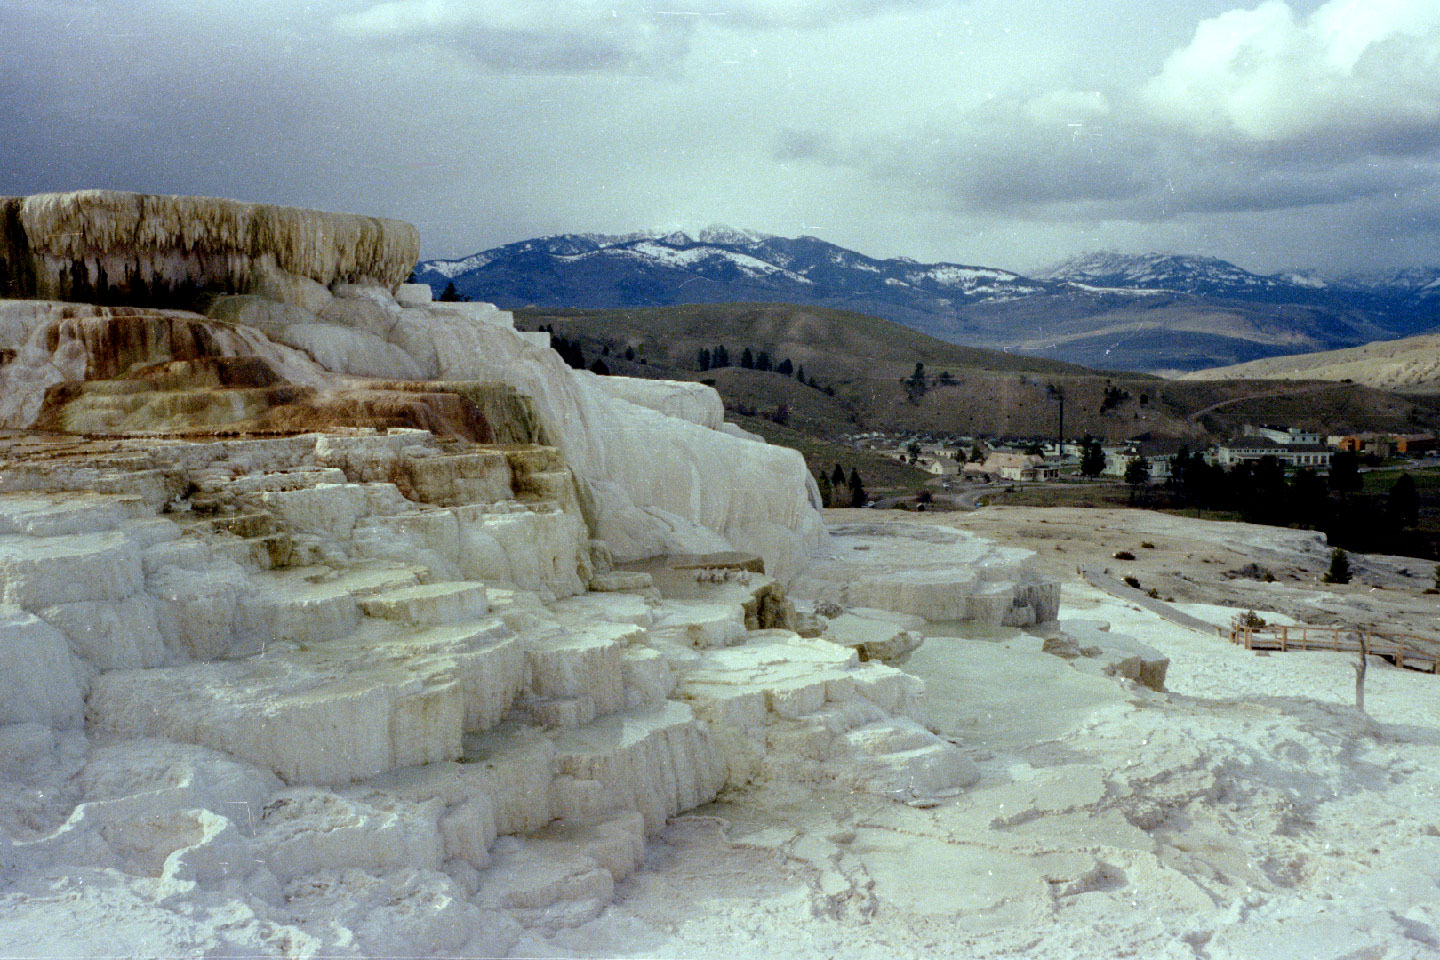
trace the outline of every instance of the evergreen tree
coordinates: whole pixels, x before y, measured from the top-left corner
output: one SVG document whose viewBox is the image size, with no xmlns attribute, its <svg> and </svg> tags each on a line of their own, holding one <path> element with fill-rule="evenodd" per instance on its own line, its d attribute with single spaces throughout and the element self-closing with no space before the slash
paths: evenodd
<svg viewBox="0 0 1440 960">
<path fill-rule="evenodd" d="M 1325 583 L 1342 584 L 1348 584 L 1352 578 L 1347 554 L 1343 549 L 1337 548 L 1332 551 L 1329 569 L 1323 578 Z"/>
<path fill-rule="evenodd" d="M 766 372 L 770 371 L 772 366 L 771 359 L 768 353 L 762 350 L 755 356 L 755 369 L 759 371 Z"/>
<path fill-rule="evenodd" d="M 920 399 L 924 396 L 927 390 L 927 382 L 923 363 L 917 362 L 911 376 L 904 381 L 909 401 L 914 404 L 918 404 Z"/>
<path fill-rule="evenodd" d="M 831 475 L 832 486 L 838 491 L 845 486 L 847 482 L 845 474 L 842 467 L 837 463 L 834 468 Z"/>
<path fill-rule="evenodd" d="M 1290 499 L 1283 466 L 1274 455 L 1265 455 L 1255 462 L 1251 472 L 1251 484 L 1249 494 L 1241 498 L 1242 517 L 1248 522 L 1267 524 L 1281 524 L 1289 522 L 1293 506 Z"/>
<path fill-rule="evenodd" d="M 938 375 L 937 380 L 941 385 L 948 386 L 953 385 L 955 382 L 954 378 L 951 373 L 948 371 L 943 371 Z"/>
<path fill-rule="evenodd" d="M 1409 528 L 1418 524 L 1419 501 L 1414 479 L 1407 473 L 1402 473 L 1391 487 L 1386 501 L 1385 510 L 1392 523 L 1401 528 Z"/>
<path fill-rule="evenodd" d="M 627 346 L 624 356 L 627 361 L 633 362 L 637 356 L 633 346 Z"/>
<path fill-rule="evenodd" d="M 793 364 L 789 358 L 785 358 L 775 367 L 775 372 L 787 376 L 791 375 L 794 371 Z"/>
<path fill-rule="evenodd" d="M 754 369 L 755 365 L 755 360 L 751 349 L 747 346 L 744 350 L 740 359 L 740 367 L 744 369 Z"/>
<path fill-rule="evenodd" d="M 441 302 L 459 302 L 464 299 L 458 292 L 453 281 L 450 281 L 437 299 Z"/>
<path fill-rule="evenodd" d="M 1130 487 L 1132 500 L 1140 489 L 1148 484 L 1150 477 L 1150 468 L 1148 460 L 1142 456 L 1135 456 L 1127 463 L 1124 474 L 1124 482 Z"/>
<path fill-rule="evenodd" d="M 803 365 L 797 365 L 795 372 L 795 376 L 798 381 L 803 384 L 806 382 L 806 377 L 804 371 Z"/>
<path fill-rule="evenodd" d="M 852 468 L 848 483 L 850 495 L 850 506 L 855 507 L 864 507 L 867 501 L 867 497 L 859 474 L 857 469 Z"/>
<path fill-rule="evenodd" d="M 712 358 L 709 349 L 703 347 L 699 349 L 697 356 L 697 369 L 703 372 L 711 369 Z"/>
<path fill-rule="evenodd" d="M 600 358 L 590 365 L 590 371 L 596 374 L 604 376 L 608 376 L 610 372 L 608 366 Z"/>
<path fill-rule="evenodd" d="M 1094 438 L 1086 438 L 1083 445 L 1081 461 L 1081 474 L 1087 477 L 1097 477 L 1103 472 L 1106 462 L 1105 455 L 1099 440 Z"/>
<path fill-rule="evenodd" d="M 817 484 L 819 488 L 822 506 L 827 507 L 832 506 L 833 496 L 833 487 L 829 476 L 822 470 L 817 480 Z"/>
<path fill-rule="evenodd" d="M 1306 526 L 1319 526 L 1326 518 L 1330 504 L 1329 497 L 1324 481 L 1312 470 L 1307 468 L 1297 471 L 1291 480 L 1289 493 L 1291 510 L 1291 515 L 1296 522 Z"/>
<path fill-rule="evenodd" d="M 730 366 L 730 360 L 727 349 L 722 345 L 718 345 L 715 349 L 712 355 L 712 369 L 724 368 Z"/>
<path fill-rule="evenodd" d="M 818 383 L 813 375 L 808 378 L 807 382 L 809 387 L 816 389 L 820 388 Z"/>
<path fill-rule="evenodd" d="M 985 455 L 979 442 L 973 444 L 969 456 L 969 462 L 984 463 Z"/>
<path fill-rule="evenodd" d="M 1358 492 L 1363 487 L 1363 479 L 1358 471 L 1359 459 L 1353 452 L 1341 451 L 1333 455 L 1330 466 L 1329 483 L 1331 490 L 1343 494 Z"/>
</svg>

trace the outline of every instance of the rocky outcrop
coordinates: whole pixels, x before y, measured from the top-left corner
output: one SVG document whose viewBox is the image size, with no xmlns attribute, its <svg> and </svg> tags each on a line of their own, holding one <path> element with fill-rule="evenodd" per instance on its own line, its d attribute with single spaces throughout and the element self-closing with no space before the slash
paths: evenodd
<svg viewBox="0 0 1440 960">
<path fill-rule="evenodd" d="M 330 299 L 327 287 L 339 283 L 377 283 L 391 288 L 405 279 L 418 258 L 419 235 L 411 225 L 398 221 L 204 197 L 154 196 L 110 190 L 0 198 L 0 297 L 139 304 L 180 303 L 188 306 L 204 293 L 257 293 L 314 309 Z"/>
</svg>

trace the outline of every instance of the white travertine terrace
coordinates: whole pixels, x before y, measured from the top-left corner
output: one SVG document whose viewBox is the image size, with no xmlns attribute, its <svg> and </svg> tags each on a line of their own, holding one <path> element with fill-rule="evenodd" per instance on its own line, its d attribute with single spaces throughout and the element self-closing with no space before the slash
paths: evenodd
<svg viewBox="0 0 1440 960">
<path fill-rule="evenodd" d="M 145 935 L 145 952 L 329 955 L 506 955 L 533 932 L 571 928 L 600 914 L 668 819 L 746 784 L 782 782 L 929 805 L 976 780 L 972 762 L 929 726 L 922 683 L 873 659 L 911 653 L 920 639 L 886 613 L 799 619 L 784 590 L 826 540 L 813 483 L 799 454 L 726 429 L 718 395 L 701 385 L 607 379 L 567 367 L 541 336 L 514 331 L 509 315 L 483 304 L 439 304 L 404 284 L 414 231 L 368 220 L 190 199 L 90 193 L 6 202 L 24 228 L 40 288 L 73 270 L 134 269 L 150 279 L 244 289 L 209 299 L 206 311 L 0 299 L 0 487 L 0 954 L 42 926 L 60 953 L 114 952 L 114 939 Z M 1054 615 L 1020 555 L 991 552 L 974 607 L 988 620 Z M 46 891 L 74 882 L 69 924 L 53 924 Z M 881 583 L 853 607 L 910 602 Z M 926 587 L 926 598 L 967 587 L 960 575 Z"/>
</svg>

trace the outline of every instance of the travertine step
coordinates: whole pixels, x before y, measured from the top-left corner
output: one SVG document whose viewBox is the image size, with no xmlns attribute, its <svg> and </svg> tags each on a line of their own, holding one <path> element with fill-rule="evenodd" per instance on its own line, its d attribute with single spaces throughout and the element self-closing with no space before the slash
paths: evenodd
<svg viewBox="0 0 1440 960">
<path fill-rule="evenodd" d="M 645 836 L 643 819 L 637 813 L 622 813 L 604 820 L 587 824 L 557 821 L 527 838 L 505 838 L 496 843 L 494 861 L 482 875 L 476 899 L 481 906 L 512 911 L 526 926 L 544 929 L 575 926 L 594 918 L 613 897 L 614 885 L 628 877 L 638 867 L 644 856 Z"/>
<path fill-rule="evenodd" d="M 659 704 L 608 716 L 581 727 L 560 732 L 555 739 L 557 766 L 562 775 L 555 782 L 554 808 L 559 816 L 581 821 L 593 821 L 610 812 L 627 809 L 642 814 L 647 832 L 656 833 L 668 817 L 711 800 L 725 783 L 727 772 L 723 758 L 689 705 L 678 701 L 665 701 Z"/>
<path fill-rule="evenodd" d="M 446 456 L 437 456 L 411 459 L 405 463 L 406 477 L 416 498 L 424 502 L 442 505 L 485 503 L 512 499 L 512 473 L 505 454 L 497 451 L 484 450 L 478 452 Z"/>
<path fill-rule="evenodd" d="M 705 649 L 732 646 L 744 642 L 747 635 L 744 607 L 737 603 L 712 603 L 677 601 L 667 601 L 659 607 L 655 624 L 651 631 L 653 638 L 677 643 L 697 649 Z"/>
<path fill-rule="evenodd" d="M 64 494 L 16 494 L 0 495 L 0 535 L 15 534 L 44 537 L 86 533 L 100 533 L 114 530 L 126 521 L 153 516 L 154 510 L 140 498 L 82 493 Z"/>
<path fill-rule="evenodd" d="M 375 594 L 360 601 L 360 608 L 367 616 L 396 621 L 413 625 L 437 625 L 478 618 L 490 611 L 486 590 L 482 583 L 462 581 L 417 585 Z"/>
<path fill-rule="evenodd" d="M 205 494 L 223 493 L 228 496 L 267 492 L 277 492 L 309 488 L 321 484 L 343 484 L 347 482 L 346 474 L 336 467 L 284 469 L 261 473 L 249 473 L 238 476 L 230 476 L 228 472 L 214 471 L 196 478 L 196 486 Z"/>
<path fill-rule="evenodd" d="M 590 580 L 588 586 L 591 591 L 598 592 L 654 592 L 654 596 L 658 599 L 659 594 L 655 590 L 653 579 L 649 574 L 641 572 L 613 572 L 597 573 Z"/>
<path fill-rule="evenodd" d="M 163 738 L 209 746 L 269 768 L 289 782 L 335 784 L 372 776 L 394 768 L 461 757 L 463 731 L 498 722 L 521 688 L 525 656 L 513 634 L 499 621 L 486 620 L 399 634 L 391 624 L 376 623 L 348 637 L 302 649 L 279 649 L 241 661 L 216 661 L 166 669 L 110 671 L 95 679 L 88 702 L 88 716 L 93 730 L 118 736 Z"/>
<path fill-rule="evenodd" d="M 243 539 L 265 536 L 274 533 L 277 529 L 277 521 L 273 515 L 266 513 L 239 513 L 212 518 L 209 522 L 210 529 L 217 533 L 227 533 Z"/>
<path fill-rule="evenodd" d="M 592 716 L 610 714 L 625 707 L 623 654 L 627 646 L 644 637 L 644 630 L 632 625 L 601 622 L 578 628 L 552 630 L 526 639 L 529 690 L 538 698 L 559 700 L 584 697 L 593 704 Z M 557 707 L 562 717 L 573 715 L 567 708 Z M 577 711 L 584 712 L 584 706 L 577 706 Z"/>
<path fill-rule="evenodd" d="M 92 601 L 118 601 L 134 594 L 144 586 L 139 545 L 121 530 L 89 534 L 76 533 L 53 536 L 0 535 L 0 602 L 17 604 L 29 610 L 53 604 Z"/>
<path fill-rule="evenodd" d="M 216 541 L 212 546 L 212 554 L 229 559 L 243 566 L 257 568 L 261 570 L 278 570 L 289 566 L 295 558 L 295 541 L 288 533 L 274 533 L 245 539 Z"/>
</svg>

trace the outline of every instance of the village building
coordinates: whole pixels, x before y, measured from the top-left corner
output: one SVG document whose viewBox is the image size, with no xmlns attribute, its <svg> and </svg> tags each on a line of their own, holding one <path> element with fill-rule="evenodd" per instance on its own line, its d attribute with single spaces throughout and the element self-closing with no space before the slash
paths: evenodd
<svg viewBox="0 0 1440 960">
<path fill-rule="evenodd" d="M 1051 480 L 1056 479 L 1059 473 L 1059 465 L 1038 455 L 1003 451 L 997 451 L 989 454 L 983 463 L 967 463 L 963 471 L 968 474 L 987 474 L 1002 479 L 1020 482 Z"/>
<path fill-rule="evenodd" d="M 1274 457 L 1288 468 L 1308 468 L 1328 471 L 1334 451 L 1328 446 L 1319 443 L 1317 433 L 1297 434 L 1307 439 L 1314 438 L 1314 442 L 1279 442 L 1269 436 L 1253 435 L 1244 436 L 1219 444 L 1216 449 L 1215 463 L 1227 468 L 1249 461 L 1257 461 L 1268 456 Z"/>
</svg>

